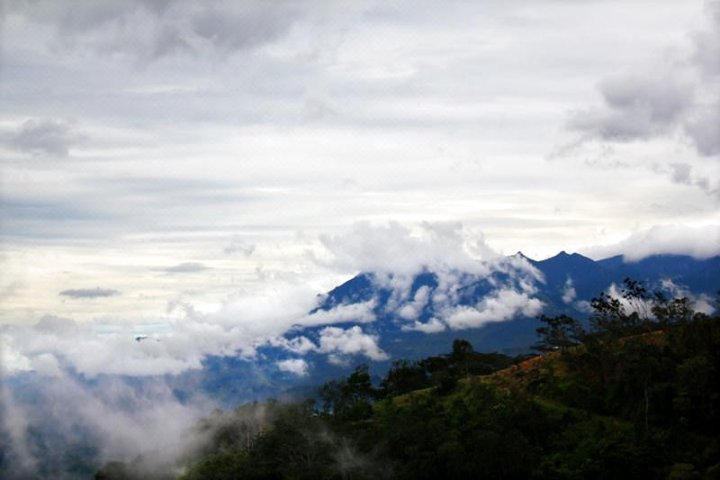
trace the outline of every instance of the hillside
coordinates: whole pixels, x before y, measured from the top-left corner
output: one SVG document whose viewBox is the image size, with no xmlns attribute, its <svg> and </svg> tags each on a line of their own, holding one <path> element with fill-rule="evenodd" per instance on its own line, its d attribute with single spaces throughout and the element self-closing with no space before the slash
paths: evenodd
<svg viewBox="0 0 720 480">
<path fill-rule="evenodd" d="M 679 291 L 694 301 L 707 301 L 720 287 L 720 257 L 701 260 L 679 255 L 656 255 L 637 262 L 627 261 L 621 256 L 596 261 L 578 254 L 562 252 L 555 256 L 538 262 L 520 253 L 479 263 L 468 271 L 442 270 L 400 274 L 391 272 L 363 272 L 318 297 L 317 306 L 309 312 L 305 323 L 300 323 L 283 335 L 281 342 L 259 346 L 260 361 L 251 362 L 230 357 L 210 357 L 204 360 L 204 370 L 197 374 L 200 387 L 213 396 L 222 398 L 228 406 L 238 402 L 306 391 L 330 379 L 347 374 L 352 365 L 365 362 L 373 375 L 383 375 L 396 359 L 414 360 L 439 354 L 458 337 L 467 340 L 479 351 L 497 351 L 510 355 L 525 354 L 536 340 L 537 316 L 569 315 L 587 326 L 593 298 L 601 292 L 622 288 L 622 279 L 628 277 L 641 281 L 650 290 L 673 296 Z M 302 363 L 308 368 L 305 376 L 297 376 L 278 370 L 277 363 L 288 360 Z"/>
<path fill-rule="evenodd" d="M 501 354 L 476 352 L 467 341 L 456 340 L 450 353 L 413 361 L 397 361 L 379 384 L 373 385 L 367 367 L 361 366 L 344 379 L 329 382 L 317 393 L 320 400 L 294 404 L 269 403 L 249 405 L 208 418 L 198 430 L 209 442 L 183 469 L 182 479 L 269 478 L 387 478 L 620 479 L 627 478 L 670 479 L 720 478 L 720 445 L 716 433 L 720 428 L 720 319 L 682 310 L 683 298 L 653 303 L 654 316 L 644 318 L 607 298 L 595 303 L 590 329 L 579 329 L 576 343 L 561 348 L 556 330 L 576 329 L 577 323 L 542 318 L 539 347 L 549 351 L 545 355 L 513 358 Z M 134 467 L 106 467 L 96 478 L 130 478 Z M 626 281 L 625 298 L 633 302 L 642 292 Z M 112 476 L 121 471 L 125 477 Z"/>
<path fill-rule="evenodd" d="M 14 415 L 12 403 L 0 404 L 19 427 L 0 431 L 0 470 L 6 478 L 59 478 L 86 478 L 108 461 L 120 460 L 109 471 L 137 470 L 142 478 L 175 478 L 213 451 L 223 463 L 224 453 L 214 451 L 213 432 L 222 427 L 231 445 L 236 434 L 219 424 L 242 425 L 251 410 L 250 448 L 258 432 L 267 432 L 286 411 L 286 403 L 313 397 L 319 401 L 301 407 L 290 416 L 306 418 L 307 428 L 330 434 L 348 452 L 372 459 L 372 464 L 395 463 L 375 417 L 388 397 L 400 400 L 411 393 L 449 398 L 472 377 L 484 376 L 480 386 L 496 394 L 535 398 L 532 407 L 546 413 L 591 412 L 594 418 L 619 418 L 623 421 L 652 426 L 655 410 L 675 416 L 673 408 L 685 405 L 680 422 L 705 423 L 689 410 L 708 411 L 714 400 L 699 400 L 697 394 L 678 395 L 677 381 L 665 364 L 681 364 L 690 358 L 681 352 L 648 365 L 642 362 L 659 354 L 643 347 L 616 357 L 605 350 L 621 336 L 644 338 L 687 324 L 693 317 L 692 307 L 712 312 L 711 287 L 720 275 L 715 259 L 695 260 L 690 257 L 654 257 L 658 264 L 639 262 L 629 263 L 617 257 L 597 262 L 576 254 L 563 253 L 539 263 L 520 254 L 491 260 L 460 271 L 439 268 L 418 273 L 364 273 L 317 298 L 313 308 L 283 335 L 259 343 L 250 357 L 235 351 L 198 358 L 198 367 L 177 374 L 145 377 L 110 375 L 90 377 L 62 362 L 63 376 L 55 377 L 28 370 L 3 380 L 8 397 L 21 406 L 25 415 Z M 130 338 L 126 343 L 129 351 L 147 352 L 149 361 L 172 345 L 172 335 L 140 341 Z M 702 372 L 692 388 L 701 389 L 718 370 L 713 353 L 696 358 L 682 370 Z M 226 410 L 199 432 L 185 433 L 216 406 Z M 640 365 L 631 380 L 613 384 L 607 381 L 626 365 Z M 359 394 L 342 382 L 360 363 L 367 366 L 353 378 L 367 389 Z M 620 275 L 630 267 L 644 282 L 623 285 Z M 533 344 L 547 353 L 543 358 L 522 364 Z M 375 425 L 368 433 L 368 443 L 352 429 L 352 423 Z M 340 451 L 320 441 L 323 451 L 334 452 L 325 464 L 338 466 Z M 236 419 L 235 407 L 261 401 Z M 706 469 L 708 460 L 688 458 L 687 462 Z M 635 398 L 636 406 L 613 404 L 621 398 Z M 690 353 L 708 350 L 700 343 L 688 346 Z M 707 277 L 707 284 L 691 286 L 693 279 Z M 86 340 L 76 338 L 72 345 L 78 352 Z M 61 337 L 39 329 L 38 333 L 53 339 Z M 672 294 L 688 295 L 685 299 L 668 300 Z M 292 478 L 291 469 L 278 477 Z M 515 362 L 519 365 L 515 370 L 504 370 Z M 596 335 L 605 330 L 611 339 Z M 538 361 L 543 368 L 529 368 Z M 269 407 L 268 398 L 279 399 Z M 502 375 L 486 376 L 501 369 Z M 198 335 L 192 343 L 206 340 Z"/>
</svg>

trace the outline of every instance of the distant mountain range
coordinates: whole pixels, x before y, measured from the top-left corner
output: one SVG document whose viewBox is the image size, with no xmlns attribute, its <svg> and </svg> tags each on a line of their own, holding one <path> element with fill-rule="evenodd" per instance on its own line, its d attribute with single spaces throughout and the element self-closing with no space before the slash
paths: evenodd
<svg viewBox="0 0 720 480">
<path fill-rule="evenodd" d="M 424 270 L 412 275 L 374 272 L 361 273 L 320 297 L 316 308 L 309 313 L 310 325 L 297 325 L 278 342 L 259 347 L 257 359 L 250 361 L 220 357 L 207 358 L 204 371 L 193 374 L 203 389 L 230 402 L 237 399 L 260 398 L 319 384 L 328 379 L 340 376 L 359 363 L 368 363 L 372 371 L 382 373 L 394 360 L 420 358 L 446 352 L 454 339 L 462 338 L 471 342 L 477 351 L 499 351 L 510 354 L 527 352 L 536 340 L 537 317 L 541 314 L 554 315 L 563 313 L 586 321 L 589 315 L 591 299 L 602 292 L 621 285 L 624 278 L 641 281 L 649 291 L 662 290 L 670 296 L 687 296 L 697 301 L 701 308 L 714 302 L 720 289 L 720 256 L 702 260 L 676 255 L 659 255 L 632 262 L 618 256 L 596 261 L 575 253 L 563 253 L 539 262 L 520 253 L 480 264 L 468 272 L 455 270 L 434 271 Z M 281 365 L 296 365 L 297 370 L 283 369 Z"/>
<path fill-rule="evenodd" d="M 180 406 L 210 397 L 227 407 L 254 400 L 316 397 L 318 387 L 330 379 L 344 378 L 353 368 L 364 362 L 376 380 L 385 373 L 395 359 L 417 359 L 449 352 L 454 338 L 468 340 L 478 352 L 526 353 L 536 341 L 537 316 L 564 313 L 586 321 L 590 314 L 589 303 L 593 297 L 621 285 L 625 277 L 643 282 L 649 291 L 662 290 L 670 296 L 688 296 L 698 308 L 709 310 L 717 301 L 720 288 L 720 256 L 702 260 L 684 256 L 655 256 L 631 263 L 618 256 L 596 262 L 581 255 L 562 252 L 551 258 L 537 262 L 520 254 L 465 264 L 463 269 L 447 267 L 407 272 L 363 272 L 317 298 L 316 306 L 282 337 L 271 339 L 257 346 L 255 357 L 215 356 L 205 357 L 201 368 L 174 375 L 144 377 L 103 375 L 91 379 L 76 373 L 66 380 L 48 378 L 31 371 L 8 378 L 6 386 L 12 389 L 13 397 L 33 413 L 28 424 L 28 438 L 46 478 L 56 478 L 55 471 L 74 471 L 68 478 L 87 477 L 99 466 L 92 463 L 100 453 L 96 439 L 101 432 L 83 417 L 55 409 L 54 387 L 78 393 L 95 408 L 97 396 L 110 400 L 114 413 L 130 415 L 133 405 L 147 401 L 144 396 L 171 391 Z M 0 446 L 10 441 L 11 432 L 0 430 Z M 0 447 L 0 466 L 11 461 Z M 117 391 L 136 394 L 115 396 Z"/>
<path fill-rule="evenodd" d="M 329 379 L 343 377 L 358 364 L 367 363 L 372 374 L 383 375 L 394 360 L 422 358 L 447 352 L 455 339 L 462 338 L 470 342 L 477 352 L 528 353 L 535 342 L 539 315 L 566 314 L 585 321 L 590 316 L 590 300 L 615 285 L 620 286 L 625 277 L 644 282 L 649 291 L 662 290 L 670 296 L 689 296 L 701 308 L 713 308 L 720 292 L 720 256 L 699 260 L 688 256 L 668 255 L 652 256 L 636 262 L 627 262 L 620 256 L 595 261 L 581 255 L 564 253 L 538 262 L 520 253 L 472 265 L 465 271 L 446 269 L 436 271 L 422 270 L 411 275 L 388 272 L 363 272 L 319 297 L 315 308 L 296 326 L 279 338 L 257 346 L 257 356 L 250 359 L 232 356 L 210 356 L 204 359 L 202 368 L 164 377 L 179 400 L 188 399 L 201 392 L 228 405 L 265 398 L 314 394 L 317 387 Z M 28 374 L 12 379 L 16 392 L 28 401 L 38 396 L 41 383 L 24 381 Z M 125 377 L 124 381 L 140 388 L 153 383 L 154 377 Z M 78 377 L 80 381 L 93 388 L 97 381 Z"/>
</svg>

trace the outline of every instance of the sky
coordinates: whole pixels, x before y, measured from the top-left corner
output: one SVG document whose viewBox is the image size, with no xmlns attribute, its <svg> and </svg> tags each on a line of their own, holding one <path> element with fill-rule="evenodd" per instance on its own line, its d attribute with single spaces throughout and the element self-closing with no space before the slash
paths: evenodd
<svg viewBox="0 0 720 480">
<path fill-rule="evenodd" d="M 257 346 L 270 344 L 289 352 L 276 366 L 279 371 L 303 377 L 313 368 L 302 356 L 311 350 L 342 362 L 350 355 L 374 361 L 389 358 L 363 323 L 374 321 L 372 301 L 311 314 L 319 295 L 362 271 L 373 271 L 404 300 L 395 306 L 407 329 L 425 332 L 469 328 L 542 311 L 533 286 L 538 274 L 515 251 L 536 259 L 576 251 L 597 259 L 623 253 L 629 262 L 660 253 L 688 254 L 700 259 L 720 254 L 720 2 L 716 0 L 451 0 L 447 1 L 253 0 L 0 0 L 0 381 L 0 429 L 21 472 L 32 472 L 42 459 L 32 451 L 27 428 L 51 425 L 70 443 L 79 425 L 94 433 L 106 459 L 131 459 L 140 452 L 167 446 L 169 458 L 186 446 L 173 444 L 214 404 L 209 398 L 180 403 L 161 376 L 199 370 L 206 355 L 254 357 Z M 497 270 L 509 272 L 512 281 L 473 306 L 459 307 L 451 302 L 459 271 L 481 276 Z M 425 267 L 438 273 L 442 316 L 420 324 L 416 315 L 431 294 L 421 289 L 407 299 L 411 277 Z M 28 406 L 7 379 L 30 371 L 43 408 Z M 297 323 L 323 326 L 316 343 L 305 337 L 286 338 L 281 335 Z M 350 317 L 360 324 L 347 329 L 335 325 Z M 135 389 L 122 376 L 145 379 Z"/>
<path fill-rule="evenodd" d="M 388 266 L 413 269 L 430 257 L 492 258 L 521 250 L 531 258 L 545 258 L 562 250 L 583 252 L 596 258 L 621 253 L 636 257 L 665 252 L 710 256 L 720 252 L 720 4 L 716 1 L 397 1 L 244 1 L 135 0 L 121 1 L 13 0 L 2 6 L 0 65 L 0 324 L 25 326 L 56 318 L 94 324 L 94 332 L 109 334 L 132 325 L 133 332 L 162 331 L 167 322 L 190 311 L 212 316 L 238 303 L 259 311 L 286 298 L 295 316 L 320 294 L 360 271 Z"/>
</svg>

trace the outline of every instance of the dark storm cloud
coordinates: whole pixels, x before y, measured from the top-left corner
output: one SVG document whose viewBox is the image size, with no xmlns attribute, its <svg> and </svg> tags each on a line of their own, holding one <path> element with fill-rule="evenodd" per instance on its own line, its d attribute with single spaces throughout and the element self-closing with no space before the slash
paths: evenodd
<svg viewBox="0 0 720 480">
<path fill-rule="evenodd" d="M 122 292 L 114 289 L 95 287 L 97 288 L 75 289 L 70 289 L 59 292 L 59 295 L 69 297 L 75 299 L 89 299 L 109 297 L 118 295 Z"/>
</svg>

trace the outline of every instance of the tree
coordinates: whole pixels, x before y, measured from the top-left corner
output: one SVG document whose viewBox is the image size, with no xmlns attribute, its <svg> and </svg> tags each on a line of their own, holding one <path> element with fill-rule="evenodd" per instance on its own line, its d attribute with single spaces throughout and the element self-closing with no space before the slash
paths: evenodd
<svg viewBox="0 0 720 480">
<path fill-rule="evenodd" d="M 591 323 L 595 332 L 608 335 L 615 338 L 630 334 L 652 330 L 651 309 L 651 300 L 646 289 L 641 282 L 625 278 L 623 282 L 623 287 L 620 292 L 621 298 L 615 297 L 605 292 L 601 292 L 599 296 L 592 299 L 591 304 L 593 311 L 591 318 Z"/>
<path fill-rule="evenodd" d="M 363 364 L 357 367 L 353 373 L 346 379 L 338 381 L 330 381 L 322 386 L 319 393 L 323 403 L 323 410 L 327 413 L 332 413 L 334 418 L 346 420 L 359 420 L 368 417 L 372 412 L 371 402 L 379 397 L 379 393 L 372 385 L 369 373 L 368 366 Z"/>
<path fill-rule="evenodd" d="M 558 350 L 564 354 L 568 349 L 581 343 L 585 334 L 584 330 L 578 321 L 564 314 L 554 317 L 550 317 L 543 315 L 538 319 L 545 324 L 545 326 L 537 328 L 537 332 L 540 337 L 540 341 L 533 348 L 542 352 Z"/>
<path fill-rule="evenodd" d="M 392 396 L 399 395 L 428 386 L 428 375 L 425 369 L 417 362 L 410 362 L 406 360 L 399 360 L 394 362 L 381 385 L 384 396 Z"/>
<path fill-rule="evenodd" d="M 684 324 L 690 321 L 694 315 L 694 311 L 687 297 L 668 299 L 660 292 L 655 292 L 655 301 L 652 310 L 656 320 L 663 327 L 676 324 Z"/>
</svg>

